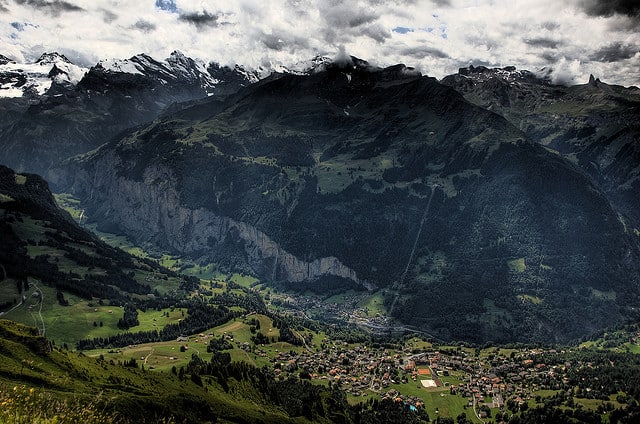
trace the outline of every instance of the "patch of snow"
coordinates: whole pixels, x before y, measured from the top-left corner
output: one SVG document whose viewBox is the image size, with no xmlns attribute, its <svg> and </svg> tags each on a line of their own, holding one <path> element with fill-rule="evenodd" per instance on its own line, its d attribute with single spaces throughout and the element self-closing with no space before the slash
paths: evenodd
<svg viewBox="0 0 640 424">
<path fill-rule="evenodd" d="M 66 63 L 56 63 L 57 68 L 64 72 L 68 76 L 65 80 L 75 85 L 84 77 L 88 70 L 87 68 L 81 67 L 70 63 Z"/>
<path fill-rule="evenodd" d="M 0 90 L 0 97 L 20 97 L 27 91 L 34 90 L 40 95 L 45 94 L 52 84 L 53 80 L 59 83 L 67 82 L 65 83 L 77 84 L 82 78 L 88 69 L 70 63 L 67 59 L 62 56 L 55 53 L 44 54 L 36 63 L 28 63 L 22 64 L 11 62 L 4 64 L 0 64 L 0 76 L 5 81 Z M 61 72 L 53 77 L 49 77 L 49 74 L 55 65 Z"/>
<path fill-rule="evenodd" d="M 14 98 L 21 97 L 23 96 L 23 92 L 21 88 L 17 88 L 12 86 L 8 84 L 5 84 L 0 86 L 0 97 L 5 98 Z"/>
<path fill-rule="evenodd" d="M 132 62 L 127 59 L 122 60 L 120 59 L 108 59 L 100 61 L 100 65 L 107 71 L 123 73 L 135 74 L 144 75 L 144 73 Z"/>
<path fill-rule="evenodd" d="M 259 80 L 268 76 L 271 74 L 271 71 L 267 69 L 261 67 L 257 70 L 249 70 L 239 65 L 235 65 L 234 70 L 241 75 L 248 81 L 252 83 L 258 82 Z"/>
<path fill-rule="evenodd" d="M 331 64 L 334 61 L 330 58 L 325 56 L 315 56 L 313 59 L 300 61 L 292 65 L 291 68 L 293 70 L 304 74 L 308 74 L 317 72 L 321 71 L 325 69 L 327 65 Z"/>
</svg>

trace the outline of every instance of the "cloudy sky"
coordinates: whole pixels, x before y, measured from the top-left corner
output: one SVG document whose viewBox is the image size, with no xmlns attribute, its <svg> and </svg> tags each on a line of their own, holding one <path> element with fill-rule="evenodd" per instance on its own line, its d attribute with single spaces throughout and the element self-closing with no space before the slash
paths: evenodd
<svg viewBox="0 0 640 424">
<path fill-rule="evenodd" d="M 231 65 L 237 63 L 253 67 L 295 64 L 319 54 L 334 57 L 342 46 L 350 54 L 380 65 L 403 63 L 417 68 L 426 74 L 440 78 L 468 65 L 505 66 L 510 65 L 534 71 L 552 68 L 555 81 L 565 83 L 585 83 L 591 73 L 608 83 L 640 86 L 640 0 L 373 0 L 351 1 L 325 0 L 240 0 L 214 1 L 185 0 L 0 0 L 0 54 L 19 60 L 32 60 L 47 51 L 60 51 L 79 64 L 91 65 L 104 58 L 126 58 L 143 51 L 161 60 L 177 49 L 192 57 Z"/>
</svg>

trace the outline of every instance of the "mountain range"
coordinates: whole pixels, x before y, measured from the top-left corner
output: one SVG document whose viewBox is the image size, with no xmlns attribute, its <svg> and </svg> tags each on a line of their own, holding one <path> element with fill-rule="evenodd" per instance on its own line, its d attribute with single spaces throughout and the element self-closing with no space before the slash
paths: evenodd
<svg viewBox="0 0 640 424">
<path fill-rule="evenodd" d="M 49 168 L 72 156 L 94 149 L 127 128 L 152 120 L 161 112 L 173 104 L 201 98 L 216 93 L 228 93 L 257 80 L 257 76 L 237 66 L 233 69 L 212 63 L 208 67 L 175 51 L 163 62 L 142 54 L 123 60 L 105 60 L 88 69 L 80 68 L 69 63 L 68 59 L 56 53 L 45 54 L 34 64 L 16 64 L 6 58 L 0 61 L 0 106 L 0 112 L 6 117 L 0 125 L 0 136 L 3 140 L 4 163 L 19 171 L 31 171 L 46 176 Z"/>
<path fill-rule="evenodd" d="M 477 341 L 566 341 L 637 316 L 640 288 L 638 109 L 640 105 L 639 89 L 610 86 L 594 78 L 586 84 L 570 87 L 553 85 L 544 75 L 508 68 L 465 68 L 439 82 L 401 64 L 381 69 L 357 58 L 336 62 L 318 59 L 304 72 L 285 71 L 260 79 L 238 67 L 204 66 L 176 53 L 162 63 L 141 54 L 126 61 L 104 62 L 93 67 L 74 85 L 55 84 L 38 98 L 2 100 L 0 107 L 7 120 L 0 131 L 6 165 L 43 174 L 57 189 L 79 197 L 90 219 L 101 228 L 228 270 L 254 274 L 268 283 L 300 291 L 317 284 L 382 292 L 389 313 L 405 324 L 444 338 Z"/>
</svg>

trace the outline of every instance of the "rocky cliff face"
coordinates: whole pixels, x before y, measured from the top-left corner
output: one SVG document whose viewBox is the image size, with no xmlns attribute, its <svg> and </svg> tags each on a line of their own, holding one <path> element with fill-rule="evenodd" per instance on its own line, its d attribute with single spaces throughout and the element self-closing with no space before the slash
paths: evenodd
<svg viewBox="0 0 640 424">
<path fill-rule="evenodd" d="M 260 275 L 273 280 L 294 282 L 313 281 L 323 276 L 340 277 L 373 290 L 374 285 L 358 278 L 356 272 L 343 264 L 335 257 L 323 257 L 310 261 L 304 261 L 287 251 L 263 232 L 249 224 L 216 214 L 204 208 L 190 209 L 181 204 L 177 186 L 177 179 L 170 168 L 160 165 L 145 168 L 142 181 L 130 180 L 111 171 L 120 167 L 120 159 L 110 152 L 96 162 L 91 175 L 82 169 L 75 175 L 71 189 L 86 200 L 94 212 L 92 219 L 109 222 L 136 240 L 155 243 L 160 246 L 193 257 L 209 258 L 224 247 L 225 241 L 242 244 L 246 262 Z"/>
</svg>

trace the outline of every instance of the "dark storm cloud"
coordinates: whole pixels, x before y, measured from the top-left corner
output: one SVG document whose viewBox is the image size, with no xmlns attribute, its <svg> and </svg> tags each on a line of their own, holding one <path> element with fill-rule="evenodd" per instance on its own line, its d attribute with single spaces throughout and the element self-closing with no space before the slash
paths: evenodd
<svg viewBox="0 0 640 424">
<path fill-rule="evenodd" d="M 418 46 L 414 47 L 410 47 L 400 50 L 400 54 L 404 56 L 409 56 L 414 58 L 419 59 L 427 57 L 434 57 L 443 59 L 450 58 L 448 54 L 438 49 L 430 47 L 424 46 Z"/>
<path fill-rule="evenodd" d="M 319 12 L 329 27 L 340 29 L 356 28 L 373 22 L 380 18 L 380 14 L 370 7 L 359 5 L 352 5 L 347 2 L 342 2 L 334 0 L 326 0 L 319 7 Z"/>
<path fill-rule="evenodd" d="M 594 61 L 605 62 L 616 62 L 628 59 L 636 55 L 640 50 L 639 46 L 626 45 L 619 43 L 613 43 L 598 50 L 591 54 L 589 58 Z"/>
<path fill-rule="evenodd" d="M 379 43 L 384 43 L 387 39 L 391 37 L 390 32 L 385 28 L 378 24 L 374 25 L 371 25 L 361 30 L 361 33 L 371 38 Z"/>
<path fill-rule="evenodd" d="M 583 0 L 581 4 L 586 13 L 592 16 L 600 16 L 609 17 L 616 14 L 628 16 L 640 20 L 640 1 L 636 0 Z"/>
<path fill-rule="evenodd" d="M 559 28 L 560 28 L 560 24 L 556 22 L 548 21 L 543 23 L 542 22 L 541 27 L 544 29 L 551 31 L 555 30 Z"/>
<path fill-rule="evenodd" d="M 378 19 L 377 15 L 371 12 L 348 8 L 350 9 L 342 9 L 331 11 L 325 15 L 328 24 L 337 28 L 355 28 L 362 25 L 370 23 Z"/>
<path fill-rule="evenodd" d="M 307 48 L 309 47 L 308 40 L 305 38 L 292 36 L 287 34 L 270 34 L 262 33 L 260 39 L 263 44 L 268 48 L 275 51 L 282 51 L 287 49 L 291 51 Z"/>
<path fill-rule="evenodd" d="M 222 14 L 212 14 L 206 11 L 202 11 L 204 12 L 187 13 L 179 15 L 179 20 L 190 23 L 194 25 L 199 28 L 210 27 L 218 27 L 220 24 L 219 20 Z"/>
<path fill-rule="evenodd" d="M 319 11 L 325 23 L 324 27 L 320 32 L 325 42 L 329 44 L 344 44 L 350 42 L 354 39 L 364 36 L 372 39 L 381 44 L 391 37 L 391 33 L 389 29 L 377 22 L 381 16 L 379 11 L 372 7 L 376 2 L 375 0 L 354 5 L 350 3 L 333 0 L 324 0 L 319 7 Z"/>
<path fill-rule="evenodd" d="M 465 42 L 470 45 L 479 48 L 485 48 L 491 50 L 499 48 L 502 44 L 500 40 L 495 40 L 488 37 L 466 36 L 465 38 Z M 508 37 L 512 37 L 514 35 L 511 33 L 509 33 Z"/>
<path fill-rule="evenodd" d="M 271 50 L 280 51 L 286 48 L 286 45 L 284 41 L 278 37 L 274 35 L 268 34 L 264 34 L 261 40 L 264 45 Z"/>
<path fill-rule="evenodd" d="M 548 63 L 554 63 L 558 61 L 559 60 L 559 56 L 554 52 L 545 52 L 540 56 Z"/>
<path fill-rule="evenodd" d="M 111 23 L 115 21 L 118 17 L 118 15 L 109 10 L 103 9 L 101 11 L 103 15 L 103 19 L 105 23 Z"/>
<path fill-rule="evenodd" d="M 562 45 L 562 43 L 556 40 L 551 39 L 547 38 L 534 38 L 530 39 L 523 39 L 523 42 L 529 45 L 536 47 L 540 47 L 550 49 L 557 49 L 559 45 Z"/>
<path fill-rule="evenodd" d="M 143 20 L 138 20 L 132 27 L 132 29 L 140 30 L 141 31 L 147 33 L 154 31 L 156 29 L 156 25 L 147 21 Z"/>
<path fill-rule="evenodd" d="M 49 13 L 56 16 L 63 12 L 71 12 L 84 11 L 84 9 L 78 6 L 63 0 L 55 0 L 51 1 L 43 0 L 14 0 L 16 4 L 21 5 L 29 6 L 35 8 L 40 9 L 46 13 Z"/>
</svg>

